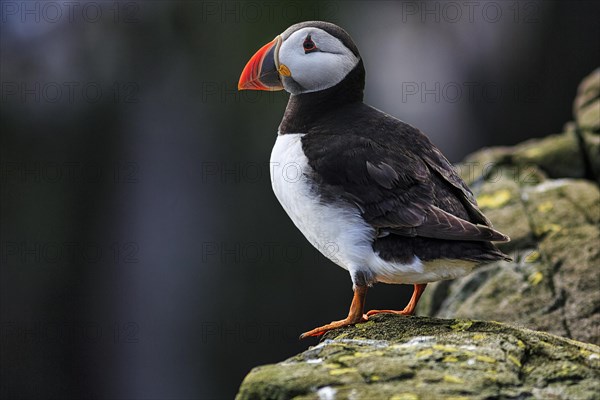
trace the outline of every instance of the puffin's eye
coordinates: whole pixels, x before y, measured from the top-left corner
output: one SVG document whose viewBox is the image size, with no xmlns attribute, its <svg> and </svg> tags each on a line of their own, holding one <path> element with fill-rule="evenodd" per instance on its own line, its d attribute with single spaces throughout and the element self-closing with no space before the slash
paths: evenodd
<svg viewBox="0 0 600 400">
<path fill-rule="evenodd" d="M 308 35 L 304 41 L 303 44 L 303 48 L 305 52 L 305 54 L 318 50 L 315 44 L 312 40 L 310 35 Z"/>
</svg>

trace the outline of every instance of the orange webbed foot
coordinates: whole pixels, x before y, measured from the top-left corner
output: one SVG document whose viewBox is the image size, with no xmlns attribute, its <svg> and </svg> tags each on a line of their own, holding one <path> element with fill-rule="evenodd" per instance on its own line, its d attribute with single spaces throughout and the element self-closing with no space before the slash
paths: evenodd
<svg viewBox="0 0 600 400">
<path fill-rule="evenodd" d="M 322 335 L 331 330 L 359 323 L 363 323 L 368 321 L 368 317 L 366 314 L 362 314 L 359 318 L 352 318 L 348 317 L 342 320 L 332 322 L 323 326 L 314 329 L 304 333 L 300 336 L 300 340 L 308 337 L 317 337 Z"/>
</svg>

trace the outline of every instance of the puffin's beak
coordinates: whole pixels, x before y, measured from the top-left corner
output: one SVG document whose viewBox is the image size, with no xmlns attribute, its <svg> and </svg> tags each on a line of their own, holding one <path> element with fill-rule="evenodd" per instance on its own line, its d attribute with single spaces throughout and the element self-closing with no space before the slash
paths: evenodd
<svg viewBox="0 0 600 400">
<path fill-rule="evenodd" d="M 254 54 L 248 62 L 242 72 L 238 85 L 238 90 L 260 90 L 275 91 L 283 89 L 278 70 L 278 53 L 282 40 L 278 35 L 273 41 L 265 45 Z"/>
</svg>

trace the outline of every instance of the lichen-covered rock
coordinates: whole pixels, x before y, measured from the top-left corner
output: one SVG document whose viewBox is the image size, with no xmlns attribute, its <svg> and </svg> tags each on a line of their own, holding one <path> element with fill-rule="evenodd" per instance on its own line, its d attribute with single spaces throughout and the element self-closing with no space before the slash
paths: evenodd
<svg viewBox="0 0 600 400">
<path fill-rule="evenodd" d="M 512 254 L 514 262 L 489 265 L 464 278 L 430 284 L 419 305 L 418 313 L 446 318 L 491 319 L 520 325 L 595 344 L 600 344 L 600 194 L 597 182 L 600 152 L 590 150 L 599 137 L 600 115 L 600 70 L 597 70 L 580 85 L 575 105 L 576 123 L 567 124 L 567 133 L 529 141 L 516 146 L 482 150 L 470 156 L 459 167 L 459 171 L 475 191 L 481 208 L 498 229 L 511 237 L 511 242 L 501 245 L 502 249 Z M 582 137 L 584 133 L 595 139 L 591 141 Z"/>
<path fill-rule="evenodd" d="M 600 390 L 600 348 L 549 334 L 512 327 L 502 323 L 465 320 L 451 320 L 383 314 L 372 317 L 367 323 L 328 332 L 319 344 L 296 356 L 277 364 L 261 366 L 252 370 L 244 380 L 237 396 L 237 400 L 266 399 L 413 399 L 486 399 L 499 398 L 540 399 L 596 399 Z"/>
<path fill-rule="evenodd" d="M 582 81 L 578 89 L 577 96 L 574 103 L 574 113 L 577 125 L 582 129 L 600 133 L 600 67 Z"/>
<path fill-rule="evenodd" d="M 599 235 L 600 211 L 600 194 L 596 185 L 588 181 L 563 179 L 548 181 L 539 185 L 521 188 L 518 193 L 510 192 L 516 202 L 497 209 L 481 206 L 498 228 L 513 238 L 511 253 L 515 260 L 513 263 L 497 263 L 484 267 L 472 274 L 457 280 L 430 284 L 419 306 L 420 313 L 444 317 L 487 319 L 509 322 L 596 344 L 600 344 L 600 277 L 598 267 L 600 263 Z M 498 184 L 493 184 L 486 193 L 493 198 L 498 192 Z"/>
<path fill-rule="evenodd" d="M 574 103 L 574 113 L 576 122 L 575 126 L 579 135 L 584 151 L 589 169 L 598 181 L 600 178 L 600 147 L 600 67 L 582 81 L 578 89 L 577 96 Z"/>
</svg>

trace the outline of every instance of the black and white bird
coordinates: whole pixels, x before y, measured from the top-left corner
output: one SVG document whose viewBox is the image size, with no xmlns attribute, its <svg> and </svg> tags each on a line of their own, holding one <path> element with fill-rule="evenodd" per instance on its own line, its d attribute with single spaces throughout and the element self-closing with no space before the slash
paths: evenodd
<svg viewBox="0 0 600 400">
<path fill-rule="evenodd" d="M 354 295 L 348 316 L 305 333 L 300 337 L 318 336 L 334 328 L 366 321 L 369 315 L 385 312 L 411 315 L 428 282 L 457 278 L 470 272 L 479 265 L 499 260 L 510 260 L 492 242 L 510 240 L 507 236 L 493 229 L 489 220 L 479 209 L 472 193 L 443 155 L 421 131 L 383 112 L 363 103 L 365 71 L 358 49 L 347 32 L 333 24 L 317 20 L 293 25 L 259 50 L 248 62 L 241 75 L 238 88 L 254 90 L 286 90 L 291 94 L 271 156 L 271 181 L 276 197 L 296 226 L 313 245 L 327 257 L 350 273 Z M 408 305 L 402 311 L 373 310 L 363 315 L 367 288 L 377 282 L 414 285 L 414 292 Z"/>
</svg>

